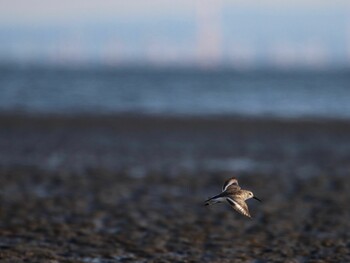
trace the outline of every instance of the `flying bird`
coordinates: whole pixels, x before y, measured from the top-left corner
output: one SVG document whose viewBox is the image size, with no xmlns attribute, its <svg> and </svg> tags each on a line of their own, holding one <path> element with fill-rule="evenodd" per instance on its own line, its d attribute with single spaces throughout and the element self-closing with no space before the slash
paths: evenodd
<svg viewBox="0 0 350 263">
<path fill-rule="evenodd" d="M 261 200 L 255 196 L 254 196 L 253 192 L 246 190 L 241 189 L 236 178 L 232 177 L 224 182 L 221 193 L 208 199 L 205 203 L 206 206 L 227 201 L 233 209 L 245 216 L 251 218 L 247 203 L 245 201 L 251 198 L 253 198 L 261 202 Z"/>
</svg>

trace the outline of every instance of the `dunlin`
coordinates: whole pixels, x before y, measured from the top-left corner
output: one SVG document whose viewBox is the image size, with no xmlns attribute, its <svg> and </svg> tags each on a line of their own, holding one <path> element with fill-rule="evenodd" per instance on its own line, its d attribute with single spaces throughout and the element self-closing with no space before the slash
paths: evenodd
<svg viewBox="0 0 350 263">
<path fill-rule="evenodd" d="M 238 212 L 248 217 L 251 217 L 248 207 L 245 201 L 248 199 L 253 198 L 259 201 L 261 201 L 259 198 L 255 197 L 253 193 L 250 191 L 241 189 L 236 178 L 233 177 L 227 180 L 226 180 L 223 186 L 222 191 L 221 193 L 209 199 L 205 202 L 205 205 L 211 205 L 213 204 L 227 201 L 231 206 L 233 208 Z"/>
</svg>

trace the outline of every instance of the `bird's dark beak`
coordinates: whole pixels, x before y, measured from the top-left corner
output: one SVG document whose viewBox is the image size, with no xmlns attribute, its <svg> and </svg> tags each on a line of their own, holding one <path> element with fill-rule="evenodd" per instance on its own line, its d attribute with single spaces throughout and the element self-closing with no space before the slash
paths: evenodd
<svg viewBox="0 0 350 263">
<path fill-rule="evenodd" d="M 253 198 L 260 202 L 262 202 L 260 199 L 254 196 Z"/>
</svg>

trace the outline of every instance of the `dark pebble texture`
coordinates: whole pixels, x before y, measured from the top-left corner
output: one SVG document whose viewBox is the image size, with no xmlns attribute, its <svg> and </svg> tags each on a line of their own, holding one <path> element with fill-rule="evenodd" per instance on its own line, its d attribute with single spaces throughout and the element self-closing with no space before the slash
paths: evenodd
<svg viewBox="0 0 350 263">
<path fill-rule="evenodd" d="M 274 262 L 350 262 L 350 123 L 341 121 L 311 120 L 259 120 L 222 117 L 205 119 L 126 116 L 84 117 L 42 117 L 0 116 L 0 262 L 85 262 L 98 263 L 121 262 L 249 262 L 253 263 Z M 252 218 L 243 217 L 226 204 L 205 207 L 203 201 L 219 192 L 224 180 L 236 175 L 242 188 L 252 190 L 263 202 L 259 203 L 252 199 L 247 201 Z"/>
</svg>

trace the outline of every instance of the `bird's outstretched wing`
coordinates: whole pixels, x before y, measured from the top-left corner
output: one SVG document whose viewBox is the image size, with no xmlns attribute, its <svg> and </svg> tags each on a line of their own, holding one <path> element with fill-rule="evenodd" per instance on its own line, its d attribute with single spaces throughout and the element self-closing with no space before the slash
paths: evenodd
<svg viewBox="0 0 350 263">
<path fill-rule="evenodd" d="M 223 192 L 227 190 L 228 188 L 228 187 L 232 186 L 236 186 L 239 187 L 238 182 L 238 181 L 235 177 L 231 177 L 231 178 L 225 181 L 223 185 L 222 190 Z"/>
<path fill-rule="evenodd" d="M 230 204 L 232 208 L 236 210 L 238 212 L 250 218 L 251 218 L 251 216 L 249 212 L 248 206 L 247 206 L 246 202 L 241 199 L 237 199 L 233 198 L 229 197 L 231 198 L 227 198 L 228 203 Z"/>
</svg>

